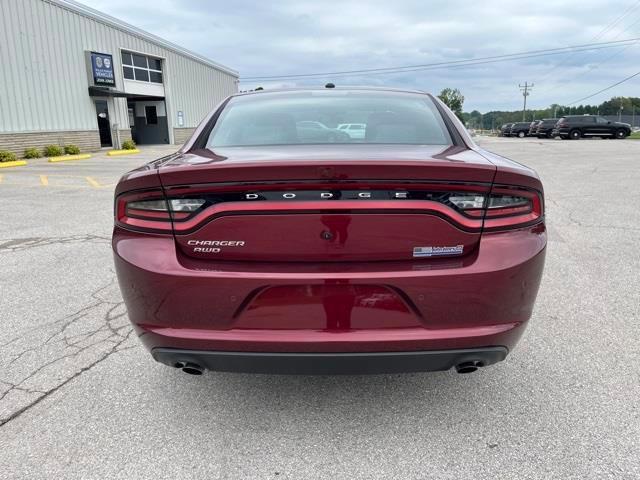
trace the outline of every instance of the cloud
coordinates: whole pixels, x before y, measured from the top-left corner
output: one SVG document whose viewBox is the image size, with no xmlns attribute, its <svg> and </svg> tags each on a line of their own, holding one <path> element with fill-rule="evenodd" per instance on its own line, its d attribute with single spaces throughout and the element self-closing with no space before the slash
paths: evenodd
<svg viewBox="0 0 640 480">
<path fill-rule="evenodd" d="M 511 1 L 471 2 L 467 0 L 428 1 L 348 0 L 335 1 L 283 0 L 274 2 L 185 0 L 83 0 L 84 3 L 240 71 L 242 77 L 351 70 L 440 62 L 636 37 L 640 37 L 640 4 L 632 0 L 618 1 L 615 9 L 600 0 L 555 0 L 551 9 L 549 2 L 532 2 L 516 5 Z M 351 77 L 323 77 L 300 81 L 243 82 L 241 88 L 305 85 L 325 83 L 391 85 L 437 92 L 447 86 L 460 88 L 466 97 L 465 110 L 518 109 L 522 103 L 517 84 L 526 81 L 536 83 L 528 103 L 534 107 L 543 107 L 553 103 L 566 103 L 594 92 L 634 73 L 640 64 L 640 47 L 640 42 L 631 47 L 536 58 L 477 66 L 384 75 L 355 75 Z M 594 103 L 615 95 L 639 95 L 637 79 L 592 99 Z"/>
</svg>

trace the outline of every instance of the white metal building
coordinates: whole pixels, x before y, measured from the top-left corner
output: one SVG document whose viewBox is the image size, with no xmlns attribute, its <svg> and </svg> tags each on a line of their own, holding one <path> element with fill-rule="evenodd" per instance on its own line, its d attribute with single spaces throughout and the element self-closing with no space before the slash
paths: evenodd
<svg viewBox="0 0 640 480">
<path fill-rule="evenodd" d="M 128 24 L 71 0 L 0 0 L 0 150 L 8 149 L 20 156 L 26 147 L 39 147 L 50 144 L 77 144 L 86 152 L 109 146 L 119 147 L 125 139 L 132 138 L 139 144 L 182 143 L 212 108 L 227 96 L 237 91 L 238 76 L 237 72 Z"/>
</svg>

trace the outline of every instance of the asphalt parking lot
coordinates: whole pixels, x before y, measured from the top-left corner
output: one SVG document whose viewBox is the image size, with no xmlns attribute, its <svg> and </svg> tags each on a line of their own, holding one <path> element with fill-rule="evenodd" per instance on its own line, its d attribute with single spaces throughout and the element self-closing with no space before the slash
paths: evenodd
<svg viewBox="0 0 640 480">
<path fill-rule="evenodd" d="M 545 183 L 549 237 L 546 269 L 534 316 L 525 337 L 506 362 L 471 375 L 451 373 L 325 377 L 266 376 L 211 373 L 196 378 L 155 363 L 131 333 L 113 271 L 110 244 L 113 186 L 123 172 L 173 149 L 152 148 L 136 156 L 109 158 L 100 154 L 90 160 L 59 165 L 36 161 L 21 169 L 0 170 L 0 266 L 2 336 L 0 344 L 0 478 L 301 478 L 573 479 L 640 479 L 640 342 L 640 211 L 636 200 L 640 176 L 640 141 L 584 140 L 486 139 L 478 140 L 486 148 L 536 168 Z"/>
</svg>

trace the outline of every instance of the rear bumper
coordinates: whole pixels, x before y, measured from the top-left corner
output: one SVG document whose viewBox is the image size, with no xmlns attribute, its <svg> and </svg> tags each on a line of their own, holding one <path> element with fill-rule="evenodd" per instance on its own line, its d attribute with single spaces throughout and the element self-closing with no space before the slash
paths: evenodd
<svg viewBox="0 0 640 480">
<path fill-rule="evenodd" d="M 196 352 L 247 352 L 252 359 L 257 352 L 279 354 L 336 354 L 382 352 L 423 352 L 505 347 L 509 352 L 519 340 L 531 315 L 543 270 L 546 241 L 545 225 L 539 225 L 518 230 L 483 235 L 475 252 L 460 258 L 402 262 L 373 262 L 358 264 L 316 264 L 201 262 L 181 257 L 172 236 L 150 236 L 115 228 L 113 242 L 116 271 L 130 319 L 141 341 L 159 359 L 160 348 Z M 318 286 L 337 290 L 323 303 L 316 302 Z M 262 294 L 279 290 L 294 293 L 301 289 L 306 295 L 293 298 Z M 353 287 L 356 294 L 342 294 L 339 290 Z M 400 309 L 398 299 L 405 305 Z"/>
<path fill-rule="evenodd" d="M 291 353 L 237 352 L 187 350 L 165 348 L 153 348 L 152 353 L 154 359 L 166 365 L 178 368 L 188 364 L 196 365 L 209 370 L 229 372 L 275 374 L 365 374 L 434 371 L 444 371 L 460 365 L 471 365 L 475 367 L 484 367 L 501 361 L 506 358 L 508 351 L 505 347 L 486 347 L 486 348 L 433 351 L 355 353 Z"/>
</svg>

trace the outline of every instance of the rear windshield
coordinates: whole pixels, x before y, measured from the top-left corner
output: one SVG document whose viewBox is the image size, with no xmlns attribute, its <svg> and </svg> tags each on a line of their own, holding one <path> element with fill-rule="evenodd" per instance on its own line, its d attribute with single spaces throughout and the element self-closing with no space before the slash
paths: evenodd
<svg viewBox="0 0 640 480">
<path fill-rule="evenodd" d="M 452 140 L 445 124 L 433 101 L 426 95 L 383 92 L 327 91 L 264 93 L 232 98 L 224 108 L 209 137 L 207 148 L 241 146 L 295 145 L 306 144 L 389 144 L 452 145 Z M 349 124 L 350 128 L 344 128 L 343 124 Z"/>
</svg>

